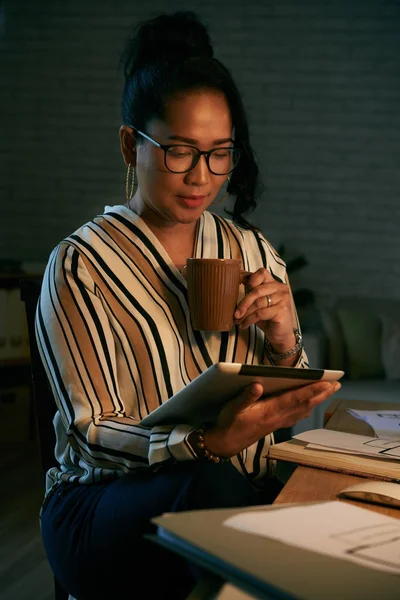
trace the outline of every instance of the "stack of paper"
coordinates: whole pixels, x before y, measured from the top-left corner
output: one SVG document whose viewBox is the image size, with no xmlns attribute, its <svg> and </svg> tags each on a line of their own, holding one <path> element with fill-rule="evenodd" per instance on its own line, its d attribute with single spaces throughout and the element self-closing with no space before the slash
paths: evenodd
<svg viewBox="0 0 400 600">
<path fill-rule="evenodd" d="M 334 501 L 313 505 L 295 506 L 272 512 L 264 511 L 243 512 L 227 519 L 224 525 L 244 532 L 277 540 L 286 544 L 355 563 L 371 568 L 400 575 L 400 520 L 339 501 Z"/>
<path fill-rule="evenodd" d="M 348 473 L 353 475 L 364 476 L 391 481 L 400 482 L 400 441 L 364 436 L 325 429 L 319 429 L 304 432 L 296 436 L 292 440 L 271 446 L 269 452 L 269 457 L 271 458 L 308 466 Z"/>
<path fill-rule="evenodd" d="M 293 437 L 307 443 L 307 449 L 314 449 L 348 453 L 356 455 L 365 455 L 388 460 L 400 460 L 400 440 L 386 439 L 374 437 L 362 436 L 361 435 L 323 429 L 317 429 L 304 432 Z"/>
</svg>

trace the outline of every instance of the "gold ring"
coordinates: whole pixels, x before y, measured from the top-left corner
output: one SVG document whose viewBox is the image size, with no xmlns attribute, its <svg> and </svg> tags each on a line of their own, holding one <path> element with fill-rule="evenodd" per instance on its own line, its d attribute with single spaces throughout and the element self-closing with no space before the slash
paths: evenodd
<svg viewBox="0 0 400 600">
<path fill-rule="evenodd" d="M 269 295 L 267 295 L 267 304 L 268 308 L 270 307 L 272 303 L 271 296 Z"/>
</svg>

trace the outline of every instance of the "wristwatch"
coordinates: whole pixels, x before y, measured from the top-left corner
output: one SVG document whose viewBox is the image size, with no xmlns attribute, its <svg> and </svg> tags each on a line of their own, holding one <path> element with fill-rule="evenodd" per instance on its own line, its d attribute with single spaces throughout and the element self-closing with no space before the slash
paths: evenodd
<svg viewBox="0 0 400 600">
<path fill-rule="evenodd" d="M 293 331 L 295 335 L 296 341 L 295 346 L 291 349 L 285 352 L 279 353 L 275 352 L 273 347 L 267 338 L 265 340 L 265 344 L 266 354 L 271 363 L 273 364 L 277 361 L 281 361 L 294 355 L 300 351 L 303 347 L 303 337 L 298 329 L 294 328 Z"/>
</svg>

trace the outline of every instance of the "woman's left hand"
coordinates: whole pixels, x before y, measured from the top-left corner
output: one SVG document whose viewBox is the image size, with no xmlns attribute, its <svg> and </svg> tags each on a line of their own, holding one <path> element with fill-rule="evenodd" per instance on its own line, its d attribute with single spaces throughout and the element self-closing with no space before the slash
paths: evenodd
<svg viewBox="0 0 400 600">
<path fill-rule="evenodd" d="M 291 292 L 288 285 L 276 281 L 267 269 L 261 268 L 250 275 L 246 283 L 246 295 L 239 303 L 234 315 L 236 324 L 241 328 L 247 328 L 254 323 L 263 330 L 267 338 L 276 352 L 283 352 L 293 347 L 296 341 L 293 329 Z"/>
</svg>

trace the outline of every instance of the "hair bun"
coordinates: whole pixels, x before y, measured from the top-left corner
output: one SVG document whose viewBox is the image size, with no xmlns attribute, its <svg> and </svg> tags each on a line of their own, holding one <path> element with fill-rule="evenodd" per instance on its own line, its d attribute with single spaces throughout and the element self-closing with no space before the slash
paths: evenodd
<svg viewBox="0 0 400 600">
<path fill-rule="evenodd" d="M 196 57 L 213 57 L 213 47 L 206 27 L 193 11 L 179 11 L 171 14 L 163 14 L 142 24 L 135 30 L 134 35 L 127 47 L 123 57 L 125 61 L 125 75 L 129 76 L 139 68 L 158 60 L 179 57 L 183 58 Z"/>
</svg>

